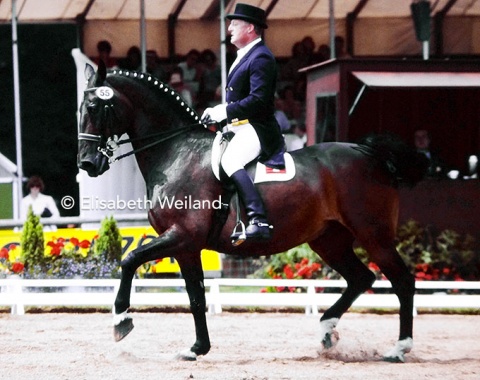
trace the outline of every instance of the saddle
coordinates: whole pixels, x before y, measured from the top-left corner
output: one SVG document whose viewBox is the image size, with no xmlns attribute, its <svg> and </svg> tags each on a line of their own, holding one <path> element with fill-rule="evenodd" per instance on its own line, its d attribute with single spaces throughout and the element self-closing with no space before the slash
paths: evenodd
<svg viewBox="0 0 480 380">
<path fill-rule="evenodd" d="M 282 170 L 268 165 L 268 163 L 261 163 L 260 161 L 256 160 L 247 165 L 246 169 L 254 183 L 258 183 L 274 181 L 288 181 L 294 178 L 296 170 L 292 156 L 287 152 L 283 153 L 283 158 L 285 162 L 285 166 Z M 212 146 L 212 155 L 211 160 L 212 170 L 216 178 L 223 183 L 225 180 L 220 164 L 222 156 L 230 141 L 234 133 L 230 132 L 225 133 L 217 132 L 217 133 Z"/>
</svg>

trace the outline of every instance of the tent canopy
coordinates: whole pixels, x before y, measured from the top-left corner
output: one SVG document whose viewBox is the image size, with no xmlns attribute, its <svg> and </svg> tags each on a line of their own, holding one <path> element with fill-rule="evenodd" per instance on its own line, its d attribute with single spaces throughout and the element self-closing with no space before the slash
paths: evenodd
<svg viewBox="0 0 480 380">
<path fill-rule="evenodd" d="M 138 20 L 140 16 L 139 0 L 18 0 L 18 16 L 20 22 L 33 22 L 74 21 L 78 15 L 85 15 L 86 20 Z M 219 0 L 145 0 L 146 20 L 167 20 L 170 15 L 177 15 L 180 20 L 218 19 Z M 241 0 L 240 2 L 248 3 L 268 10 L 268 20 L 287 19 L 329 19 L 329 0 L 304 0 L 300 1 L 282 0 Z M 359 18 L 410 17 L 410 1 L 372 0 L 344 0 L 335 2 L 335 18 L 346 18 L 348 13 L 353 12 L 360 7 Z M 440 12 L 448 8 L 448 16 L 480 16 L 480 1 L 474 0 L 436 0 L 430 2 L 434 13 Z M 11 19 L 11 0 L 2 0 L 0 4 L 0 20 L 4 22 Z M 225 0 L 226 12 L 231 12 L 238 1 Z"/>
<path fill-rule="evenodd" d="M 16 0 L 19 23 L 48 22 L 77 22 L 83 29 L 83 51 L 90 56 L 96 55 L 96 43 L 103 38 L 112 42 L 114 56 L 123 56 L 131 45 L 139 45 L 140 0 Z M 421 44 L 416 40 L 411 17 L 410 6 L 413 0 L 335 0 L 334 7 L 336 33 L 347 38 L 347 45 L 351 44 L 353 53 L 357 56 L 386 55 L 411 55 L 420 54 L 422 50 Z M 156 50 L 160 57 L 168 57 L 173 50 L 176 54 L 184 54 L 194 46 L 199 50 L 219 46 L 220 0 L 144 0 L 147 26 L 147 48 Z M 265 9 L 270 27 L 266 34 L 267 41 L 275 55 L 285 57 L 290 55 L 293 44 L 305 36 L 312 36 L 318 46 L 329 42 L 329 0 L 239 0 Z M 440 31 L 441 35 L 432 32 L 432 51 L 437 40 L 441 46 L 442 54 L 480 54 L 480 0 L 431 0 L 432 28 Z M 11 0 L 0 0 L 0 23 L 8 23 L 11 19 Z M 238 0 L 224 0 L 226 13 L 232 12 Z M 374 29 L 376 38 L 371 38 Z M 172 33 L 175 41 L 172 46 Z"/>
</svg>

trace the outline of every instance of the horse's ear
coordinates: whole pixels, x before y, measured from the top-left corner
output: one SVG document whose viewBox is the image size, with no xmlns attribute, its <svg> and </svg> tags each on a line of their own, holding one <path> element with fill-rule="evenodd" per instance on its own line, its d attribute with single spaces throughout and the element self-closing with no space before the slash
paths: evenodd
<svg viewBox="0 0 480 380">
<path fill-rule="evenodd" d="M 101 85 L 105 81 L 107 73 L 107 71 L 105 63 L 100 59 L 99 61 L 98 68 L 97 72 L 96 85 Z"/>
<path fill-rule="evenodd" d="M 87 81 L 87 82 L 95 75 L 95 71 L 93 67 L 89 64 L 87 63 L 84 71 L 85 77 Z"/>
</svg>

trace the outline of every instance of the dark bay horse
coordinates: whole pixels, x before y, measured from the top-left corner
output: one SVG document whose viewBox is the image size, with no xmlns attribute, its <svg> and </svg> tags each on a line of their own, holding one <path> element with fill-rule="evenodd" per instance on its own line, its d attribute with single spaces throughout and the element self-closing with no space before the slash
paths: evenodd
<svg viewBox="0 0 480 380">
<path fill-rule="evenodd" d="M 384 356 L 387 361 L 404 361 L 404 355 L 412 346 L 414 279 L 396 250 L 394 243 L 399 207 L 396 187 L 404 183 L 414 184 L 422 178 L 427 166 L 413 151 L 388 139 L 372 138 L 363 145 L 344 143 L 324 143 L 292 152 L 296 169 L 296 176 L 288 182 L 270 182 L 259 184 L 258 189 L 265 203 L 270 222 L 274 225 L 272 240 L 267 242 L 247 242 L 233 247 L 230 237 L 236 223 L 236 207 L 227 208 L 228 217 L 214 240 L 208 238 L 214 228 L 215 212 L 213 208 L 192 209 L 169 207 L 159 201 L 166 198 L 181 200 L 190 197 L 195 200 L 216 200 L 224 194 L 224 187 L 214 176 L 211 167 L 211 151 L 215 133 L 200 125 L 198 115 L 168 86 L 147 74 L 118 70 L 107 74 L 105 67 L 101 64 L 97 72 L 90 66 L 85 69 L 88 83 L 80 111 L 78 166 L 92 176 L 99 176 L 109 168 L 109 157 L 119 142 L 117 137 L 128 134 L 147 187 L 147 194 L 153 205 L 148 212 L 149 221 L 159 236 L 151 242 L 130 253 L 121 263 L 122 273 L 120 286 L 114 305 L 114 334 L 116 341 L 124 338 L 134 327 L 128 312 L 132 280 L 137 268 L 148 261 L 174 256 L 178 263 L 185 281 L 196 330 L 196 340 L 192 347 L 179 354 L 180 359 L 193 360 L 211 350 L 206 320 L 206 304 L 203 273 L 200 254 L 202 249 L 209 248 L 228 254 L 258 256 L 282 252 L 305 242 L 329 265 L 344 277 L 349 285 L 338 301 L 325 312 L 320 320 L 322 345 L 327 348 L 332 345 L 332 333 L 339 320 L 359 295 L 370 288 L 376 278 L 355 255 L 352 246 L 355 241 L 363 246 L 391 283 L 400 303 L 400 334 L 395 346 Z"/>
</svg>

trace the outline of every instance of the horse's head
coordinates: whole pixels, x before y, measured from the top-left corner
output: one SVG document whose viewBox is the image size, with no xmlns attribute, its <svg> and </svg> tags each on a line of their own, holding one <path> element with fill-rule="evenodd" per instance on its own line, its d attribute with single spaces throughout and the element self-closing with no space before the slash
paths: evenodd
<svg viewBox="0 0 480 380">
<path fill-rule="evenodd" d="M 131 122 L 132 107 L 128 99 L 113 88 L 106 81 L 106 66 L 101 61 L 96 74 L 92 66 L 87 64 L 85 71 L 86 78 L 88 82 L 80 110 L 79 133 L 78 167 L 86 171 L 90 177 L 95 177 L 102 174 L 109 169 L 109 160 L 115 148 L 115 142 L 126 130 L 126 126 Z"/>
</svg>

